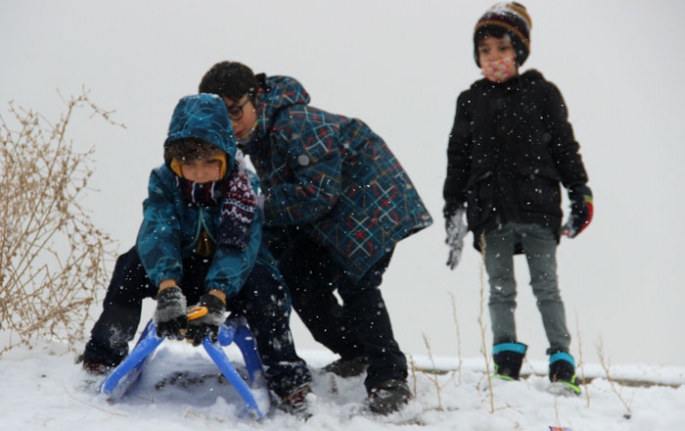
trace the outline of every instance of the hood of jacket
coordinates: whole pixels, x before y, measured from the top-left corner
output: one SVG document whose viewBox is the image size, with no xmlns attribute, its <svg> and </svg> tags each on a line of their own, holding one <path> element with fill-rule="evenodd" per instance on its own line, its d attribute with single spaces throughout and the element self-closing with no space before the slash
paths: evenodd
<svg viewBox="0 0 685 431">
<path fill-rule="evenodd" d="M 307 105 L 310 101 L 310 96 L 299 81 L 291 77 L 283 76 L 268 76 L 261 74 L 256 77 L 259 79 L 262 92 L 258 100 L 257 136 L 264 136 L 270 131 L 273 121 L 279 110 L 296 105 Z"/>
<path fill-rule="evenodd" d="M 189 138 L 195 138 L 216 146 L 227 153 L 227 172 L 231 172 L 234 166 L 237 148 L 237 143 L 224 101 L 219 96 L 208 94 L 199 94 L 182 97 L 173 112 L 164 146 L 165 151 L 171 143 L 178 140 Z"/>
</svg>

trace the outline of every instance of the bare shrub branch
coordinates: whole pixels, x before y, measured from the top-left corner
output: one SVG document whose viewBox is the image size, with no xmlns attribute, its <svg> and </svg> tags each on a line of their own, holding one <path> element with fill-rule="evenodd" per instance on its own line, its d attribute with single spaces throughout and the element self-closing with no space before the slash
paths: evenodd
<svg viewBox="0 0 685 431">
<path fill-rule="evenodd" d="M 0 331 L 9 333 L 8 342 L 0 347 L 0 355 L 19 345 L 31 346 L 31 341 L 38 337 L 49 337 L 68 342 L 70 346 L 82 339 L 84 324 L 88 317 L 88 308 L 96 299 L 96 291 L 106 284 L 108 277 L 104 263 L 113 256 L 111 238 L 93 225 L 89 214 L 80 202 L 93 174 L 93 149 L 83 153 L 77 152 L 68 138 L 67 129 L 76 109 L 84 106 L 113 125 L 125 127 L 110 120 L 110 113 L 97 107 L 88 97 L 88 92 L 84 90 L 82 95 L 65 100 L 66 110 L 54 125 L 38 113 L 20 108 L 9 102 L 9 118 L 0 115 L 0 188 L 3 192 L 0 196 Z"/>
</svg>

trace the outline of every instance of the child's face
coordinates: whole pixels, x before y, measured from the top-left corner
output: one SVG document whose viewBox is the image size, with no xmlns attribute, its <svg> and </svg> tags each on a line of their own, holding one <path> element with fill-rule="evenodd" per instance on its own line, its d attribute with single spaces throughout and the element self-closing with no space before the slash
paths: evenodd
<svg viewBox="0 0 685 431">
<path fill-rule="evenodd" d="M 219 180 L 221 172 L 222 162 L 219 158 L 213 157 L 208 157 L 192 160 L 185 160 L 180 162 L 182 177 L 188 180 L 199 183 L 205 183 Z"/>
<path fill-rule="evenodd" d="M 225 97 L 223 98 L 227 106 L 229 113 L 229 117 L 231 121 L 236 137 L 240 138 L 250 132 L 254 126 L 257 118 L 256 109 L 251 100 L 246 95 L 236 102 Z"/>
<path fill-rule="evenodd" d="M 499 38 L 492 36 L 486 36 L 478 42 L 478 56 L 480 64 L 482 65 L 488 62 L 497 61 L 504 58 L 515 58 L 516 56 L 515 50 L 508 35 L 503 36 L 505 37 Z"/>
</svg>

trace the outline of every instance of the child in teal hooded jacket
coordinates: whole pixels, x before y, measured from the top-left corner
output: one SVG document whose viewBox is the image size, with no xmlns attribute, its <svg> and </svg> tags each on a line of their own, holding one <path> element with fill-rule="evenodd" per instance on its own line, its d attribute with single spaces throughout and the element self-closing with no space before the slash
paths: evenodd
<svg viewBox="0 0 685 431">
<path fill-rule="evenodd" d="M 95 325 L 83 356 L 84 369 L 93 372 L 104 372 L 121 362 L 128 352 L 128 342 L 132 340 L 139 322 L 142 300 L 146 297 L 156 297 L 157 303 L 154 318 L 158 335 L 179 339 L 187 338 L 198 346 L 206 335 L 214 340 L 228 310 L 232 317 L 245 317 L 255 337 L 270 388 L 283 400 L 285 409 L 301 409 L 310 390 L 311 375 L 304 361 L 297 356 L 289 327 L 290 301 L 287 290 L 269 252 L 262 242 L 263 215 L 258 196 L 258 180 L 246 167 L 236 143 L 225 104 L 219 97 L 207 94 L 183 97 L 174 110 L 165 144 L 165 163 L 151 172 L 147 198 L 144 203 L 144 217 L 135 247 L 118 259 L 101 316 Z M 205 307 L 209 312 L 201 318 L 187 321 L 187 306 L 192 304 Z"/>
</svg>

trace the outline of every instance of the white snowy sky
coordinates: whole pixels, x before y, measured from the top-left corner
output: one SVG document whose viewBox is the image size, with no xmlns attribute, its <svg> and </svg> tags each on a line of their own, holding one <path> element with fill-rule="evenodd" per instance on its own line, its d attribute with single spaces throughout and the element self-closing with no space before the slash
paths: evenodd
<svg viewBox="0 0 685 431">
<path fill-rule="evenodd" d="M 434 226 L 399 244 L 382 286 L 399 342 L 407 354 L 425 354 L 424 334 L 434 355 L 456 356 L 458 348 L 450 292 L 456 300 L 463 357 L 479 356 L 480 257 L 469 247 L 455 273 L 447 270 L 441 209 L 446 145 L 454 114 L 456 96 L 480 76 L 472 57 L 472 26 L 493 1 L 348 0 L 344 2 L 255 0 L 247 1 L 70 1 L 4 0 L 0 6 L 0 113 L 6 117 L 8 101 L 36 110 L 55 121 L 63 109 L 57 90 L 68 97 L 89 88 L 92 99 L 104 109 L 117 111 L 113 118 L 127 125 L 124 131 L 81 113 L 72 125 L 71 136 L 80 148 L 96 147 L 96 172 L 86 204 L 92 209 L 95 222 L 119 241 L 121 253 L 132 246 L 139 226 L 149 171 L 162 161 L 162 146 L 171 112 L 180 97 L 196 92 L 201 75 L 215 62 L 228 59 L 244 62 L 256 71 L 298 77 L 312 96 L 312 104 L 329 111 L 363 119 L 386 140 L 409 173 L 436 221 Z M 577 240 L 563 240 L 558 252 L 560 283 L 574 337 L 573 352 L 577 357 L 580 337 L 585 362 L 596 362 L 596 346 L 601 338 L 605 354 L 615 363 L 685 364 L 682 332 L 685 327 L 683 246 L 683 141 L 681 129 L 685 115 L 685 86 L 682 82 L 685 2 L 660 0 L 653 2 L 623 0 L 558 2 L 526 0 L 533 22 L 531 55 L 523 69 L 536 68 L 562 89 L 595 195 L 595 221 Z M 519 287 L 518 338 L 529 345 L 529 358 L 543 361 L 547 345 L 528 281 L 528 271 L 522 259 L 517 264 Z M 295 317 L 293 324 L 298 348 L 309 349 L 318 347 Z"/>
</svg>

